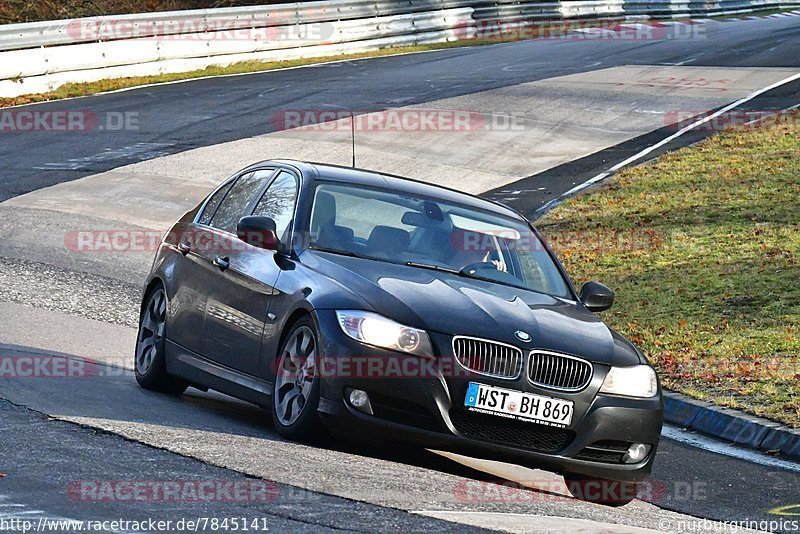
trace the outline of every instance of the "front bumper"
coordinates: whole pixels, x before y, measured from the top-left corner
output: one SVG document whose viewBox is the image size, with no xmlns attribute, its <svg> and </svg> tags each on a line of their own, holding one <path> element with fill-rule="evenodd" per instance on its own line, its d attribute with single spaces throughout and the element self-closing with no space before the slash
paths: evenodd
<svg viewBox="0 0 800 534">
<path fill-rule="evenodd" d="M 578 393 L 566 393 L 531 385 L 524 376 L 510 380 L 469 373 L 455 363 L 451 353 L 449 336 L 431 333 L 431 339 L 442 360 L 454 364 L 431 366 L 424 359 L 363 345 L 343 334 L 333 311 L 319 311 L 316 316 L 320 330 L 324 365 L 319 410 L 325 424 L 357 434 L 378 434 L 432 448 L 483 458 L 545 468 L 558 472 L 615 480 L 640 481 L 649 476 L 659 439 L 663 420 L 663 401 L 660 393 L 651 399 L 637 399 L 597 394 L 608 370 L 597 365 L 590 385 Z M 462 408 L 467 388 L 471 381 L 574 401 L 574 415 L 571 425 L 562 429 L 469 412 Z M 622 453 L 613 453 L 614 448 L 624 449 L 629 443 L 645 443 L 653 448 L 642 462 L 630 464 L 621 462 Z M 371 402 L 371 414 L 355 409 L 345 397 L 349 388 L 367 391 Z M 341 364 L 348 362 L 367 360 L 383 362 L 377 366 Z"/>
</svg>

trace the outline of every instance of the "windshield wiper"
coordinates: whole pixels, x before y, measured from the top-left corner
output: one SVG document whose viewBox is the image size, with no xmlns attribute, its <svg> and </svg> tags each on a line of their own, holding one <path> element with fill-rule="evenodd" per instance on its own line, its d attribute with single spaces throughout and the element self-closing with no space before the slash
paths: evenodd
<svg viewBox="0 0 800 534">
<path fill-rule="evenodd" d="M 316 251 L 332 253 L 348 256 L 355 256 L 355 253 L 338 249 L 330 248 L 313 245 L 308 248 Z"/>
<path fill-rule="evenodd" d="M 344 256 L 370 260 L 379 261 L 390 263 L 395 263 L 385 259 L 362 254 L 347 250 L 343 250 L 334 248 L 324 247 L 313 245 L 308 248 L 311 250 L 335 254 Z"/>
<path fill-rule="evenodd" d="M 475 270 L 470 270 L 466 268 L 460 270 L 444 266 L 432 264 L 428 264 L 421 262 L 410 261 L 404 265 L 415 267 L 450 273 L 460 276 L 499 284 L 522 289 L 529 290 L 529 288 L 502 278 L 514 276 L 502 271 L 497 271 L 502 274 L 499 278 L 488 276 L 479 275 Z"/>
<path fill-rule="evenodd" d="M 398 263 L 387 259 L 369 256 L 350 251 L 313 245 L 308 248 L 312 250 L 340 255 L 350 257 L 379 261 L 396 264 Z M 405 263 L 406 266 L 414 267 L 438 271 L 458 275 L 466 275 L 457 269 L 433 264 L 427 264 L 423 262 L 410 261 Z"/>
<path fill-rule="evenodd" d="M 465 277 L 499 284 L 530 291 L 531 289 L 522 284 L 522 282 L 517 283 L 518 278 L 505 271 L 496 270 L 496 273 L 500 273 L 496 277 L 485 275 L 481 275 L 477 269 L 469 269 L 469 265 L 457 273 Z M 495 274 L 492 270 L 489 271 Z M 509 278 L 514 280 L 509 280 Z"/>
<path fill-rule="evenodd" d="M 354 252 L 339 249 L 317 246 L 315 245 L 308 248 L 316 251 L 330 253 L 344 256 L 360 258 L 369 259 L 373 259 L 366 256 L 360 255 Z"/>
<path fill-rule="evenodd" d="M 423 263 L 421 262 L 409 261 L 404 265 L 408 266 L 421 268 L 450 273 L 453 274 L 462 274 L 459 270 L 443 266 L 436 265 Z"/>
</svg>

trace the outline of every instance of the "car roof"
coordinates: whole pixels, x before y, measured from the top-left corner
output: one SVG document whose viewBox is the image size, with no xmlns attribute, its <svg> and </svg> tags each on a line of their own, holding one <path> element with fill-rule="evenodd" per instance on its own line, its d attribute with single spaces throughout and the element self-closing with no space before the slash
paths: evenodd
<svg viewBox="0 0 800 534">
<path fill-rule="evenodd" d="M 295 168 L 306 176 L 310 176 L 317 180 L 345 183 L 383 188 L 415 195 L 426 196 L 485 210 L 517 219 L 524 219 L 518 212 L 502 204 L 468 194 L 460 191 L 404 177 L 363 169 L 320 163 L 281 159 L 262 162 L 258 165 L 270 164 L 287 165 Z"/>
</svg>

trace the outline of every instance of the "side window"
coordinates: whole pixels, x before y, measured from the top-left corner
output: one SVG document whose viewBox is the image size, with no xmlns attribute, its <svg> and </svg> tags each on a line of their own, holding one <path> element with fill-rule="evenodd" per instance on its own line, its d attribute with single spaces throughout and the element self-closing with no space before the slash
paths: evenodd
<svg viewBox="0 0 800 534">
<path fill-rule="evenodd" d="M 281 171 L 267 190 L 256 206 L 253 215 L 273 218 L 276 224 L 276 232 L 282 243 L 286 243 L 289 237 L 288 232 L 294 213 L 298 186 L 295 177 L 290 173 Z"/>
<path fill-rule="evenodd" d="M 272 170 L 263 170 L 247 174 L 238 178 L 211 219 L 210 225 L 221 230 L 234 233 L 239 220 L 246 215 L 245 211 L 265 181 L 274 174 Z"/>
<path fill-rule="evenodd" d="M 199 219 L 199 224 L 208 225 L 217 208 L 227 192 L 229 191 L 234 181 L 232 179 L 230 182 L 216 191 L 211 197 L 206 204 L 203 212 Z"/>
</svg>

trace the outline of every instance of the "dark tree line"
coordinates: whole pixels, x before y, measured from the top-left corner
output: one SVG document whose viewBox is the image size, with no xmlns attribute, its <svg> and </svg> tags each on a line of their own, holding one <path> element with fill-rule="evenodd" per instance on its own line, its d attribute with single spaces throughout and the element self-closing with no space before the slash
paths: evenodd
<svg viewBox="0 0 800 534">
<path fill-rule="evenodd" d="M 281 3 L 287 0 L 0 0 L 0 24 L 30 22 L 46 20 L 51 20 L 132 13 L 243 6 L 252 5 Z"/>
</svg>

